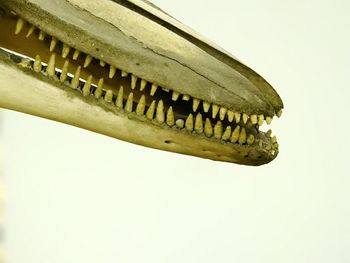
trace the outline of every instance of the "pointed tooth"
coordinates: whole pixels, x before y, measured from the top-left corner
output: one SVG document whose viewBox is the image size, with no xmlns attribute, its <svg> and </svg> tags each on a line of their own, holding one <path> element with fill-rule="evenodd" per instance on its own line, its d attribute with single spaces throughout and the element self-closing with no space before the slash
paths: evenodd
<svg viewBox="0 0 350 263">
<path fill-rule="evenodd" d="M 143 79 L 141 79 L 140 90 L 141 91 L 143 91 L 145 88 L 147 84 L 147 81 Z"/>
<path fill-rule="evenodd" d="M 98 100 L 102 95 L 102 93 L 104 85 L 104 79 L 102 78 L 100 78 L 98 82 L 97 88 L 94 93 L 94 95 Z"/>
<path fill-rule="evenodd" d="M 182 100 L 187 101 L 191 100 L 190 99 L 190 96 L 188 95 L 183 95 Z"/>
<path fill-rule="evenodd" d="M 83 87 L 82 91 L 84 96 L 86 96 L 90 95 L 91 91 L 92 77 L 93 79 L 92 75 L 89 75 L 89 76 Z"/>
<path fill-rule="evenodd" d="M 209 112 L 210 107 L 210 103 L 205 101 L 203 103 L 203 109 L 205 113 Z"/>
<path fill-rule="evenodd" d="M 87 55 L 85 59 L 84 66 L 84 68 L 87 68 L 90 64 L 91 63 L 93 58 L 91 57 L 93 56 Z"/>
<path fill-rule="evenodd" d="M 105 95 L 104 99 L 106 102 L 111 103 L 113 100 L 113 94 L 112 90 L 107 90 Z"/>
<path fill-rule="evenodd" d="M 67 60 L 69 59 L 65 60 L 64 65 L 63 65 L 60 77 L 60 80 L 62 83 L 66 81 L 68 73 L 69 64 L 69 60 Z"/>
<path fill-rule="evenodd" d="M 132 73 L 131 78 L 131 88 L 134 89 L 136 88 L 136 85 L 138 78 L 134 75 Z"/>
<path fill-rule="evenodd" d="M 227 126 L 225 131 L 222 137 L 222 140 L 227 141 L 229 140 L 231 136 L 232 130 L 231 126 Z"/>
<path fill-rule="evenodd" d="M 156 92 L 158 88 L 159 87 L 155 84 L 152 84 L 150 95 L 153 96 L 154 96 L 154 95 Z"/>
<path fill-rule="evenodd" d="M 252 145 L 255 141 L 255 139 L 254 135 L 250 134 L 248 137 L 247 142 L 248 145 Z"/>
<path fill-rule="evenodd" d="M 36 28 L 34 25 L 31 25 L 29 29 L 28 30 L 27 35 L 26 33 L 26 38 L 27 38 L 33 33 Z"/>
<path fill-rule="evenodd" d="M 238 142 L 241 144 L 242 144 L 246 143 L 247 137 L 245 128 L 242 128 L 240 133 Z"/>
<path fill-rule="evenodd" d="M 125 109 L 126 111 L 131 113 L 133 110 L 133 94 L 131 91 L 130 93 L 127 100 L 125 107 Z"/>
<path fill-rule="evenodd" d="M 49 47 L 50 52 L 53 52 L 57 44 L 58 40 L 54 37 L 52 37 L 51 40 L 50 45 L 50 49 Z"/>
<path fill-rule="evenodd" d="M 266 118 L 266 122 L 269 126 L 272 122 L 272 117 L 268 116 Z"/>
<path fill-rule="evenodd" d="M 195 98 L 193 98 L 193 111 L 196 112 L 199 106 L 200 102 L 200 100 Z"/>
<path fill-rule="evenodd" d="M 242 117 L 242 115 L 240 113 L 236 112 L 235 115 L 235 122 L 238 123 L 239 123 Z"/>
<path fill-rule="evenodd" d="M 209 119 L 210 118 L 206 118 L 204 128 L 204 132 L 207 137 L 211 137 L 213 134 L 213 128 L 211 123 Z"/>
<path fill-rule="evenodd" d="M 232 122 L 234 118 L 235 114 L 233 111 L 229 110 L 228 111 L 227 113 L 229 122 Z"/>
<path fill-rule="evenodd" d="M 220 121 L 218 121 L 215 126 L 214 129 L 214 137 L 217 139 L 221 139 L 221 138 L 223 134 L 223 129 L 222 122 Z"/>
<path fill-rule="evenodd" d="M 41 72 L 42 68 L 41 59 L 39 55 L 36 55 L 33 67 L 34 71 L 38 73 Z"/>
<path fill-rule="evenodd" d="M 19 34 L 22 30 L 25 24 L 25 20 L 21 18 L 18 18 L 15 29 L 15 35 Z"/>
<path fill-rule="evenodd" d="M 173 101 L 177 101 L 180 95 L 180 93 L 175 91 L 173 91 L 172 98 Z"/>
<path fill-rule="evenodd" d="M 50 76 L 55 76 L 55 55 L 54 53 L 50 56 L 49 60 L 46 70 L 47 74 Z"/>
<path fill-rule="evenodd" d="M 213 104 L 212 107 L 212 118 L 215 119 L 219 111 L 219 106 L 215 104 Z"/>
<path fill-rule="evenodd" d="M 136 114 L 140 116 L 143 116 L 145 111 L 146 101 L 145 95 L 142 95 L 136 109 Z"/>
<path fill-rule="evenodd" d="M 222 120 L 222 122 L 225 118 L 227 111 L 228 110 L 224 107 L 221 107 L 220 110 L 220 120 Z"/>
<path fill-rule="evenodd" d="M 161 99 L 158 103 L 156 113 L 156 120 L 160 123 L 164 123 L 165 119 L 164 108 L 164 104 L 162 100 Z"/>
<path fill-rule="evenodd" d="M 122 71 L 121 74 L 122 77 L 127 77 L 128 76 L 128 72 Z"/>
<path fill-rule="evenodd" d="M 170 92 L 170 89 L 164 88 L 161 89 L 165 91 L 167 92 Z"/>
<path fill-rule="evenodd" d="M 155 103 L 156 103 L 154 99 L 151 104 L 146 113 L 146 117 L 150 120 L 153 120 L 155 109 Z"/>
<path fill-rule="evenodd" d="M 261 126 L 263 125 L 265 117 L 263 116 L 265 115 L 259 115 L 258 118 L 258 125 Z"/>
<path fill-rule="evenodd" d="M 267 131 L 266 134 L 267 137 L 271 137 L 272 135 L 272 130 L 271 129 Z"/>
<path fill-rule="evenodd" d="M 105 67 L 106 64 L 107 63 L 102 60 L 100 60 L 100 65 L 101 67 Z"/>
<path fill-rule="evenodd" d="M 177 120 L 176 121 L 176 126 L 181 129 L 184 128 L 185 122 L 183 119 L 179 119 Z"/>
<path fill-rule="evenodd" d="M 76 71 L 72 80 L 71 81 L 71 88 L 76 89 L 77 89 L 79 85 L 79 81 L 81 69 L 81 65 L 80 67 L 79 65 Z"/>
<path fill-rule="evenodd" d="M 277 117 L 280 118 L 282 116 L 283 112 L 282 108 L 279 112 L 278 110 Z"/>
<path fill-rule="evenodd" d="M 251 123 L 254 124 L 254 125 L 258 123 L 258 119 L 257 115 L 254 114 L 250 116 Z"/>
<path fill-rule="evenodd" d="M 185 124 L 186 129 L 189 131 L 193 131 L 193 116 L 191 113 L 187 118 Z"/>
<path fill-rule="evenodd" d="M 230 140 L 232 143 L 236 143 L 239 139 L 240 135 L 240 126 L 236 126 L 236 127 L 233 132 Z"/>
<path fill-rule="evenodd" d="M 77 60 L 81 52 L 80 51 L 76 49 L 73 54 L 73 60 Z"/>
<path fill-rule="evenodd" d="M 273 138 L 272 136 L 271 142 L 273 143 L 277 143 L 277 137 L 275 135 Z"/>
<path fill-rule="evenodd" d="M 198 134 L 203 133 L 203 122 L 202 115 L 199 113 L 198 113 L 195 120 L 195 130 Z"/>
<path fill-rule="evenodd" d="M 62 57 L 65 58 L 67 57 L 70 51 L 70 46 L 66 45 L 68 44 L 63 43 L 62 53 Z"/>
<path fill-rule="evenodd" d="M 170 106 L 167 113 L 167 118 L 166 122 L 169 126 L 173 126 L 175 123 L 175 119 L 174 115 L 173 108 Z"/>
<path fill-rule="evenodd" d="M 244 125 L 245 124 L 246 124 L 249 118 L 249 116 L 245 113 L 243 113 L 242 117 Z"/>
<path fill-rule="evenodd" d="M 45 39 L 46 35 L 46 33 L 44 31 L 40 30 L 38 38 L 41 42 L 42 41 Z"/>
<path fill-rule="evenodd" d="M 111 65 L 110 64 L 109 77 L 111 79 L 112 79 L 116 73 L 116 67 L 115 67 Z"/>
<path fill-rule="evenodd" d="M 123 107 L 123 102 L 124 90 L 123 86 L 120 86 L 118 93 L 117 100 L 116 99 L 116 104 L 117 108 L 122 109 Z"/>
</svg>

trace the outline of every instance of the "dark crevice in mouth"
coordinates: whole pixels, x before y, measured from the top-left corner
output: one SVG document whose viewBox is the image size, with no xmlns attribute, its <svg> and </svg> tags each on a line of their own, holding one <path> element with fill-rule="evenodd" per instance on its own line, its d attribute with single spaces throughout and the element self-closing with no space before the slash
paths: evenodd
<svg viewBox="0 0 350 263">
<path fill-rule="evenodd" d="M 12 60 L 17 61 L 21 58 L 20 64 L 30 68 L 37 73 L 45 75 L 67 85 L 78 92 L 83 96 L 92 96 L 112 104 L 119 110 L 127 114 L 135 114 L 139 116 L 143 116 L 154 123 L 165 124 L 171 127 L 185 130 L 194 135 L 199 135 L 209 138 L 215 138 L 218 142 L 245 145 L 253 145 L 260 146 L 264 143 L 259 140 L 259 128 L 264 122 L 271 123 L 272 118 L 261 115 L 252 115 L 236 112 L 212 103 L 202 101 L 187 94 L 180 94 L 176 91 L 163 88 L 156 83 L 152 83 L 144 79 L 139 78 L 131 73 L 119 69 L 117 65 L 109 65 L 102 60 L 99 60 L 70 47 L 61 41 L 30 24 L 20 17 L 10 17 L 9 19 L 15 33 L 7 37 L 21 42 L 21 48 L 18 52 L 0 42 L 0 47 L 24 55 L 14 55 Z M 278 152 L 277 145 L 269 151 L 273 154 Z M 26 45 L 36 47 L 26 49 Z"/>
</svg>

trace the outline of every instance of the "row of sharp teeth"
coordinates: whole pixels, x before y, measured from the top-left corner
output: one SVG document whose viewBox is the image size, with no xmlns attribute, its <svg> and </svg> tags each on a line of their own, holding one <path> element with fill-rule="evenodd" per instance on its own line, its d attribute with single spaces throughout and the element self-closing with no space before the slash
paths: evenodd
<svg viewBox="0 0 350 263">
<path fill-rule="evenodd" d="M 193 112 L 197 112 L 201 104 L 205 113 L 208 113 L 211 108 L 212 118 L 215 119 L 218 115 L 220 120 L 224 121 L 226 117 L 229 122 L 239 123 L 242 121 L 245 125 L 249 119 L 252 124 L 262 126 L 265 120 L 267 124 L 271 124 L 273 118 L 274 117 L 254 114 L 250 115 L 231 110 L 212 103 L 195 98 L 192 98 L 192 106 Z M 131 88 L 135 89 L 139 80 L 140 91 L 144 90 L 148 82 L 148 81 L 131 74 Z M 191 96 L 185 94 L 181 94 L 176 91 L 172 91 L 172 100 L 177 101 L 182 95 L 182 100 L 187 101 L 191 101 Z M 18 18 L 15 29 L 15 34 L 19 34 L 22 30 L 26 22 L 23 18 Z M 66 58 L 73 49 L 62 41 L 62 50 L 61 57 Z M 109 78 L 113 78 L 117 72 L 117 68 L 113 65 L 109 65 Z M 59 40 L 52 36 L 50 43 L 50 51 L 53 52 Z M 85 55 L 84 68 L 88 67 L 94 58 L 89 55 Z M 158 85 L 154 83 L 151 83 L 150 95 L 154 96 L 158 89 Z M 40 30 L 39 31 L 38 39 L 42 41 L 48 36 L 44 31 Z M 29 29 L 25 37 L 29 37 L 36 29 L 35 25 L 30 25 Z M 73 60 L 77 60 L 79 56 L 82 52 L 75 50 L 72 56 Z M 121 70 L 121 77 L 126 77 L 130 74 L 125 71 Z M 100 59 L 100 65 L 104 67 L 108 64 Z M 282 111 L 278 111 L 277 115 L 279 118 L 282 114 Z M 170 92 L 170 90 L 163 88 L 164 91 Z"/>
</svg>

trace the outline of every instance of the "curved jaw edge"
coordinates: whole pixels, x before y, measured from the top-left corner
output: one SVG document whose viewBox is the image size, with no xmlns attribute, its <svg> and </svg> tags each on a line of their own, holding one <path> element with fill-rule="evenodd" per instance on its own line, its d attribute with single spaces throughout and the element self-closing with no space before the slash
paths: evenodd
<svg viewBox="0 0 350 263">
<path fill-rule="evenodd" d="M 97 99 L 91 96 L 83 97 L 80 90 L 72 89 L 64 83 L 60 83 L 55 76 L 51 77 L 33 71 L 29 62 L 25 60 L 14 62 L 7 53 L 0 52 L 0 107 L 18 111 L 65 123 L 133 143 L 153 148 L 220 161 L 230 162 L 247 165 L 261 165 L 272 161 L 277 155 L 278 149 L 271 151 L 274 146 L 274 141 L 263 133 L 259 133 L 257 142 L 251 145 L 224 142 L 214 138 L 210 138 L 174 126 L 170 127 L 155 120 L 150 121 L 143 116 L 139 116 L 133 112 L 128 112 L 124 109 L 117 109 L 114 104 L 106 102 L 105 98 Z"/>
</svg>

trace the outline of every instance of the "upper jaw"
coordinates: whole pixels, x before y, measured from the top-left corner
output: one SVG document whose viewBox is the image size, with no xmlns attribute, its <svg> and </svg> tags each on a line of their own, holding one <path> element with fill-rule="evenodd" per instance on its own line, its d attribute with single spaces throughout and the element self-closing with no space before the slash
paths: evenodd
<svg viewBox="0 0 350 263">
<path fill-rule="evenodd" d="M 212 46 L 199 37 L 191 37 L 188 30 L 181 28 L 168 17 L 165 26 L 161 26 L 156 19 L 152 19 L 152 8 L 143 13 L 129 9 L 127 4 L 119 5 L 106 0 L 99 2 L 76 0 L 62 1 L 30 0 L 5 0 L 3 4 L 8 10 L 13 10 L 19 16 L 24 18 L 32 24 L 65 43 L 71 47 L 87 54 L 96 59 L 123 70 L 131 73 L 139 79 L 143 79 L 167 89 L 219 106 L 227 110 L 248 116 L 262 116 L 267 119 L 272 117 L 279 113 L 283 106 L 282 102 L 278 95 L 269 84 L 256 73 L 233 58 L 223 51 Z M 271 138 L 262 133 L 256 136 L 265 144 L 272 145 Z M 260 162 L 265 163 L 275 158 L 276 154 L 268 154 Z M 201 156 L 212 159 L 221 159 L 216 157 Z M 248 164 L 249 162 L 229 160 L 236 162 Z M 188 154 L 202 156 L 192 152 Z"/>
</svg>

